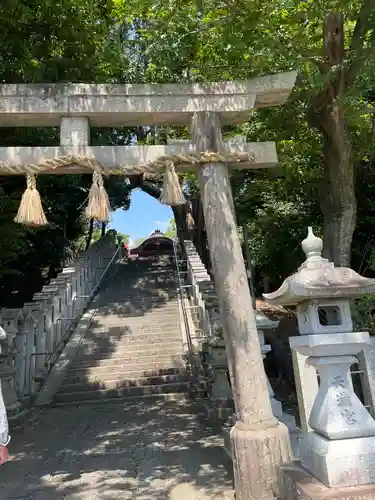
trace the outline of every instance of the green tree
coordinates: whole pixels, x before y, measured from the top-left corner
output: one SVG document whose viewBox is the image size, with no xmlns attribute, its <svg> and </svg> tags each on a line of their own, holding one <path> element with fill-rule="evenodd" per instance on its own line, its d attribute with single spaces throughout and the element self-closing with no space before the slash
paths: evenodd
<svg viewBox="0 0 375 500">
<path fill-rule="evenodd" d="M 306 122 L 317 130 L 318 134 L 309 132 L 314 137 L 313 145 L 319 144 L 319 163 L 313 167 L 321 181 L 319 185 L 319 200 L 324 219 L 325 254 L 337 264 L 348 264 L 353 233 L 356 221 L 355 167 L 367 152 L 353 148 L 353 140 L 366 129 L 365 118 L 360 122 L 357 111 L 366 105 L 369 89 L 373 87 L 375 6 L 374 0 L 346 2 L 328 1 L 323 8 L 320 3 L 285 0 L 274 2 L 224 2 L 213 0 L 204 3 L 193 1 L 164 3 L 160 1 L 151 3 L 146 0 L 134 2 L 117 0 L 116 11 L 122 23 L 126 48 L 141 52 L 147 45 L 147 57 L 144 61 L 143 79 L 147 81 L 204 81 L 243 78 L 299 68 L 299 76 L 296 90 L 289 103 L 280 110 L 263 110 L 255 114 L 249 124 L 241 129 L 249 136 L 253 136 L 262 123 L 267 123 L 272 139 L 289 141 L 289 148 L 295 148 L 296 158 L 303 148 L 293 137 L 302 135 L 297 130 L 306 128 Z M 305 144 L 304 153 L 315 161 L 317 153 L 309 144 Z M 289 109 L 294 111 L 293 126 L 285 126 L 284 113 L 290 117 Z M 137 24 L 136 37 L 129 35 Z M 284 168 L 283 150 L 279 158 Z"/>
<path fill-rule="evenodd" d="M 175 219 L 173 218 L 171 219 L 170 220 L 168 226 L 165 232 L 163 233 L 167 236 L 172 237 L 176 237 L 177 233 L 176 230 L 176 226 Z"/>
<path fill-rule="evenodd" d="M 82 82 L 110 82 L 119 78 L 123 70 L 124 59 L 121 53 L 119 40 L 112 22 L 111 3 L 97 0 L 69 0 L 65 2 L 47 0 L 27 2 L 23 0 L 12 1 L 4 0 L 0 14 L 0 32 L 3 42 L 0 48 L 0 57 L 3 63 L 0 69 L 0 80 L 7 83 Z M 0 235 L 2 242 L 2 251 L 0 257 L 0 304 L 9 306 L 20 305 L 42 286 L 45 281 L 59 270 L 64 261 L 71 259 L 82 246 L 79 241 L 87 229 L 87 222 L 82 213 L 91 183 L 91 175 L 67 175 L 63 176 L 39 176 L 38 186 L 49 223 L 47 228 L 31 229 L 17 225 L 13 221 L 25 184 L 25 178 L 1 177 L 0 182 Z M 50 146 L 59 144 L 59 131 L 55 128 L 1 128 L 0 129 L 0 146 Z M 121 178 L 112 177 L 105 183 L 113 208 L 129 208 L 129 190 Z M 101 144 L 106 144 L 108 134 L 103 136 Z"/>
</svg>

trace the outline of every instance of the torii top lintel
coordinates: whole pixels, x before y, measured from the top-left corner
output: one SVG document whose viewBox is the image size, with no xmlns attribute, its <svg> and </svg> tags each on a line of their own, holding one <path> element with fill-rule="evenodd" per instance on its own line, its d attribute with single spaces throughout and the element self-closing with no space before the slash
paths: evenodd
<svg viewBox="0 0 375 500">
<path fill-rule="evenodd" d="M 137 126 L 159 124 L 184 125 L 189 123 L 192 113 L 199 111 L 212 111 L 220 113 L 221 124 L 242 123 L 248 120 L 254 108 L 268 107 L 283 104 L 293 89 L 297 73 L 293 71 L 241 81 L 201 84 L 155 84 L 137 85 L 75 84 L 8 84 L 0 85 L 0 126 L 58 126 L 63 116 L 87 117 L 92 126 Z"/>
</svg>

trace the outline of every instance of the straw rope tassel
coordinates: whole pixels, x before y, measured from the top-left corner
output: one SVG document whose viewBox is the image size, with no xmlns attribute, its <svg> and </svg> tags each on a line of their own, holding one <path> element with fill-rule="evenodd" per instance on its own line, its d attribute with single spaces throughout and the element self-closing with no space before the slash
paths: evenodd
<svg viewBox="0 0 375 500">
<path fill-rule="evenodd" d="M 186 200 L 183 193 L 180 185 L 178 176 L 175 170 L 175 166 L 173 162 L 171 162 L 166 168 L 163 179 L 163 191 L 160 197 L 159 201 L 164 204 L 171 206 L 175 206 L 182 205 L 186 204 Z"/>
<path fill-rule="evenodd" d="M 36 176 L 28 172 L 26 176 L 27 182 L 27 187 L 24 193 L 23 193 L 17 215 L 14 219 L 15 222 L 30 226 L 41 226 L 49 224 L 45 216 L 41 202 L 40 195 L 36 187 Z"/>
<path fill-rule="evenodd" d="M 110 207 L 109 199 L 106 191 L 104 187 L 104 183 L 102 174 L 98 170 L 94 170 L 93 175 L 91 188 L 90 188 L 88 205 L 86 209 L 86 215 L 91 218 L 104 222 L 109 221 L 111 208 Z"/>
</svg>

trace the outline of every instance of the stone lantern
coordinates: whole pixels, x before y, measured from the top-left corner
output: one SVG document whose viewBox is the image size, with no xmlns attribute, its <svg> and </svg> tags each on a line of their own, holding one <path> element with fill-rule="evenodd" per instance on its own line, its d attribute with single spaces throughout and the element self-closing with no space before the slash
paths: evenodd
<svg viewBox="0 0 375 500">
<path fill-rule="evenodd" d="M 306 364 L 315 368 L 320 380 L 318 392 L 312 407 L 308 423 L 312 431 L 304 433 L 299 445 L 302 466 L 327 487 L 347 487 L 375 483 L 375 421 L 354 392 L 349 368 L 358 361 L 356 357 L 370 342 L 368 332 L 353 332 L 353 328 L 350 309 L 350 300 L 363 295 L 375 292 L 375 280 L 362 277 L 349 268 L 336 267 L 321 255 L 324 242 L 313 234 L 312 228 L 308 228 L 308 237 L 301 244 L 307 258 L 295 274 L 287 278 L 275 293 L 264 294 L 265 299 L 272 304 L 284 306 L 296 306 L 297 317 L 300 336 L 290 338 L 290 344 L 292 349 L 307 357 Z"/>
<path fill-rule="evenodd" d="M 265 343 L 264 330 L 272 330 L 277 328 L 279 324 L 279 321 L 273 321 L 268 318 L 262 313 L 257 310 L 256 309 L 255 314 L 256 324 L 258 332 L 261 351 L 263 359 L 265 359 L 267 355 L 272 349 L 271 345 Z M 274 416 L 281 420 L 283 415 L 282 406 L 281 402 L 280 402 L 274 398 L 274 393 L 267 376 L 268 389 L 272 408 Z"/>
</svg>

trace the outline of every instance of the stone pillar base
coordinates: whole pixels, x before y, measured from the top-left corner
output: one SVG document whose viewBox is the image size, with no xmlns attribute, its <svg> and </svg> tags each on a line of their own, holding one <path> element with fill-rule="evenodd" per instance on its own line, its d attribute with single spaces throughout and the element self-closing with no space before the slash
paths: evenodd
<svg viewBox="0 0 375 500">
<path fill-rule="evenodd" d="M 29 411 L 29 409 L 24 407 L 19 402 L 16 407 L 8 408 L 6 409 L 7 413 L 8 423 L 10 430 L 13 428 L 20 426 L 24 423 L 26 418 Z"/>
<path fill-rule="evenodd" d="M 226 421 L 233 415 L 234 409 L 234 404 L 232 399 L 211 399 L 205 403 L 205 413 L 207 418 L 211 420 L 222 421 Z"/>
<path fill-rule="evenodd" d="M 287 427 L 283 424 L 279 422 L 273 427 L 262 430 L 253 430 L 247 427 L 242 422 L 237 422 L 230 432 L 231 444 L 231 449 L 233 458 L 236 498 L 236 500 L 273 500 L 279 496 L 279 469 L 282 464 L 289 463 L 292 455 L 289 438 L 289 433 Z"/>
<path fill-rule="evenodd" d="M 334 440 L 330 440 L 314 432 L 308 432 L 299 441 L 301 461 L 302 466 L 308 470 L 325 485 L 329 487 L 347 487 L 375 483 L 375 436 L 348 439 Z"/>
<path fill-rule="evenodd" d="M 2 394 L 6 410 L 9 427 L 13 427 L 22 424 L 26 415 L 28 411 L 24 405 L 19 402 L 15 392 L 8 377 L 4 378 L 1 377 L 1 386 Z M 4 374 L 9 375 L 10 372 L 13 376 L 13 370 L 4 371 L 1 375 L 4 376 Z"/>
<path fill-rule="evenodd" d="M 301 466 L 299 460 L 288 465 L 281 466 L 279 475 L 280 481 L 280 500 L 373 500 L 375 497 L 375 484 L 369 484 L 355 487 L 335 488 L 330 488 L 322 483 L 305 469 Z"/>
<path fill-rule="evenodd" d="M 296 426 L 294 417 L 284 412 L 282 419 L 281 417 L 280 422 L 287 426 L 289 433 L 290 442 L 292 451 L 294 458 L 298 458 L 300 456 L 299 451 L 299 440 L 302 433 L 298 430 Z M 231 445 L 230 434 L 231 429 L 234 424 L 231 418 L 224 424 L 222 434 L 224 442 L 224 449 L 228 456 L 232 457 Z"/>
</svg>

